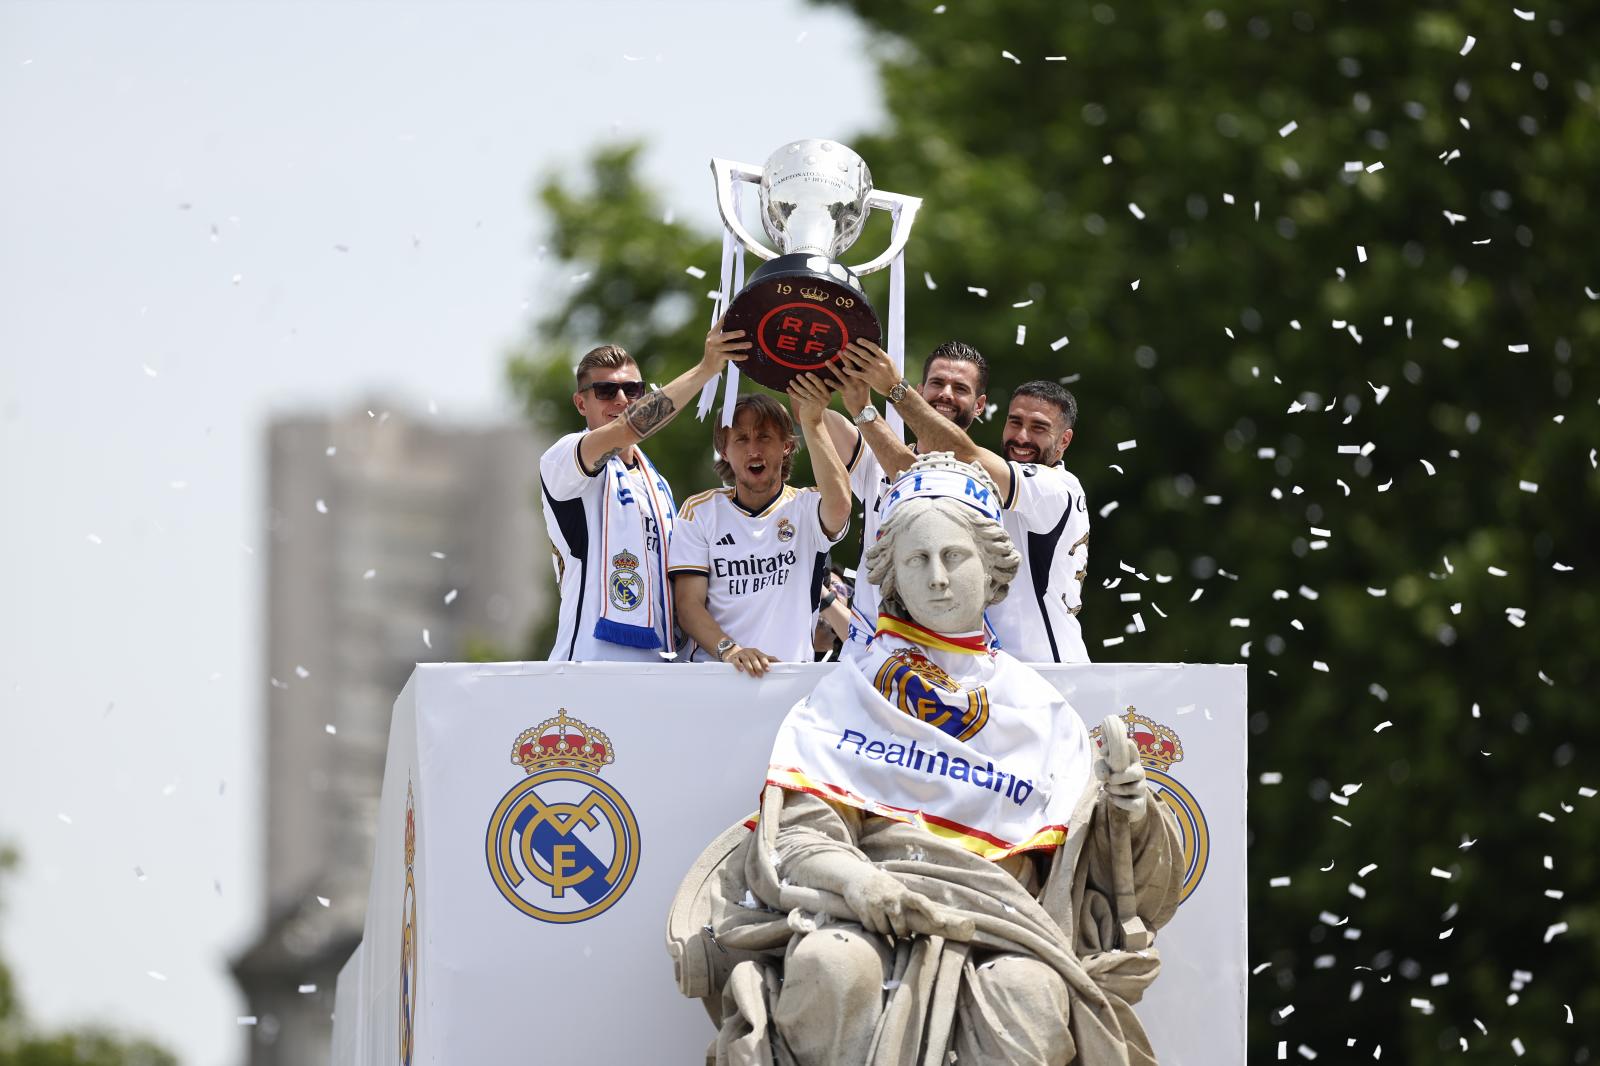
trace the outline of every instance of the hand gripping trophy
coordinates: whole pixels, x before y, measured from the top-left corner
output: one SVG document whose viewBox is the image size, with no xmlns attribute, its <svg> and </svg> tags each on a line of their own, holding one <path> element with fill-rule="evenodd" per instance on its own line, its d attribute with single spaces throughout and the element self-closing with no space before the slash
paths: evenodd
<svg viewBox="0 0 1600 1066">
<path fill-rule="evenodd" d="M 728 305 L 723 328 L 744 331 L 753 342 L 752 356 L 741 365 L 741 373 L 768 387 L 782 392 L 797 374 L 817 370 L 853 339 L 882 340 L 880 319 L 865 297 L 858 277 L 890 265 L 903 252 L 921 200 L 875 189 L 866 162 L 850 148 L 833 141 L 811 139 L 793 142 L 778 149 L 761 168 L 722 159 L 712 160 L 721 217 L 738 242 L 765 261 Z M 873 208 L 891 211 L 894 220 L 888 248 L 876 258 L 852 268 L 838 260 L 857 241 L 867 216 Z M 763 230 L 779 251 L 766 247 L 751 234 L 738 214 L 735 192 L 737 182 L 758 183 Z"/>
</svg>

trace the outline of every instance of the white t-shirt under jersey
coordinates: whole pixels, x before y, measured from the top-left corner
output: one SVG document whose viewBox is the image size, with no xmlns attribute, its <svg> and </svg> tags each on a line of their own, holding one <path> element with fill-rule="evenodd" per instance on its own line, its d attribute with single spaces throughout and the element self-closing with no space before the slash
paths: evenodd
<svg viewBox="0 0 1600 1066">
<path fill-rule="evenodd" d="M 760 650 L 783 662 L 811 662 L 816 610 L 829 549 L 844 535 L 848 524 L 832 539 L 825 534 L 820 518 L 821 492 L 787 486 L 760 512 L 750 512 L 738 503 L 732 488 L 713 489 L 686 499 L 680 511 L 669 547 L 669 574 L 697 573 L 707 577 L 707 608 L 713 619 L 739 644 Z M 716 661 L 715 653 L 690 642 L 692 661 Z"/>
<path fill-rule="evenodd" d="M 659 650 L 630 647 L 597 639 L 593 633 L 605 593 L 606 567 L 600 537 L 604 514 L 606 477 L 584 471 L 577 452 L 584 430 L 561 437 L 540 458 L 542 508 L 555 558 L 560 593 L 558 635 L 548 658 L 552 661 L 662 661 Z M 646 514 L 646 550 L 653 557 L 645 562 L 653 567 L 663 551 L 661 532 Z M 636 489 L 634 499 L 647 499 L 647 468 L 641 462 L 627 471 Z M 667 506 L 671 507 L 671 490 L 662 477 L 656 486 Z"/>
<path fill-rule="evenodd" d="M 1089 523 L 1086 500 L 1079 480 L 1059 463 L 1053 466 L 1011 462 L 1012 490 L 1002 509 L 1003 523 L 1023 559 L 1006 599 L 988 609 L 987 618 L 1002 648 L 1024 662 L 1090 662 L 1076 616 L 1082 605 L 1082 584 L 1087 572 Z"/>
</svg>

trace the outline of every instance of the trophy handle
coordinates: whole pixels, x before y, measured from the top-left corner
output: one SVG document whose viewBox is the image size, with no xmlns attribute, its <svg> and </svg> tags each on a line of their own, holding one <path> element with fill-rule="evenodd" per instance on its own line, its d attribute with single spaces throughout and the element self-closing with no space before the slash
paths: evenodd
<svg viewBox="0 0 1600 1066">
<path fill-rule="evenodd" d="M 733 205 L 732 190 L 734 181 L 744 181 L 759 184 L 763 174 L 762 168 L 748 164 L 713 157 L 711 164 L 717 189 L 717 202 L 720 215 L 725 225 L 740 241 L 745 247 L 762 260 L 772 260 L 780 254 L 768 248 L 751 234 L 743 223 Z"/>
<path fill-rule="evenodd" d="M 921 198 L 877 190 L 873 190 L 866 202 L 868 207 L 895 212 L 889 244 L 883 253 L 864 264 L 849 268 L 858 275 L 863 275 L 885 268 L 903 251 L 909 238 L 915 217 L 922 204 Z"/>
</svg>

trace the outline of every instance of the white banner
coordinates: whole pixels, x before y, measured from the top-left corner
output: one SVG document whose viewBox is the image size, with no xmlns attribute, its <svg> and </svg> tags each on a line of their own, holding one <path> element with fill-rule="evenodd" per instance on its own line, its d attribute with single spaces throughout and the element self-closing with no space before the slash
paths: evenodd
<svg viewBox="0 0 1600 1066">
<path fill-rule="evenodd" d="M 518 1061 L 545 1063 L 699 1063 L 714 1032 L 700 1003 L 679 996 L 663 939 L 669 904 L 688 867 L 716 835 L 754 811 L 774 734 L 784 715 L 833 666 L 781 665 L 757 682 L 718 664 L 542 664 L 420 665 L 395 708 L 358 989 L 340 988 L 335 1029 L 336 1062 L 409 1066 Z M 1092 727 L 1108 713 L 1136 708 L 1151 780 L 1180 817 L 1189 865 L 1185 902 L 1158 938 L 1164 971 L 1138 1009 L 1164 1065 L 1233 1066 L 1244 1061 L 1245 961 L 1245 673 L 1243 667 L 1111 665 L 1051 667 L 1043 671 Z M 412 863 L 406 863 L 408 809 L 414 824 Z M 408 1021 L 415 1027 L 410 1056 L 401 1047 Z"/>
</svg>

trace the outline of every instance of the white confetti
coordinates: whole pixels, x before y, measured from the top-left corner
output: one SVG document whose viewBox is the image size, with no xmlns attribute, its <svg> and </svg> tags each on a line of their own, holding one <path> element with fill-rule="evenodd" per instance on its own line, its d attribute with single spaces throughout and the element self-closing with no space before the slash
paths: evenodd
<svg viewBox="0 0 1600 1066">
<path fill-rule="evenodd" d="M 429 629 L 425 627 L 422 631 L 422 639 L 425 646 L 431 650 L 431 638 Z"/>
<path fill-rule="evenodd" d="M 1430 869 L 1430 875 L 1439 878 L 1446 880 L 1450 880 L 1452 876 L 1450 872 L 1441 869 L 1435 866 Z"/>
<path fill-rule="evenodd" d="M 1127 206 L 1129 211 L 1136 219 L 1143 220 L 1145 215 L 1141 208 L 1135 203 L 1130 202 Z"/>
<path fill-rule="evenodd" d="M 1276 785 L 1282 783 L 1282 772 L 1272 771 L 1261 773 L 1259 777 L 1259 783 L 1265 785 Z"/>
<path fill-rule="evenodd" d="M 1500 567 L 1490 566 L 1486 568 L 1490 576 L 1503 577 L 1508 576 L 1508 572 Z"/>
<path fill-rule="evenodd" d="M 1380 160 L 1379 162 L 1375 162 L 1365 168 L 1367 173 L 1374 173 L 1383 169 L 1384 165 Z"/>
<path fill-rule="evenodd" d="M 1508 352 L 1515 354 L 1520 354 L 1527 353 L 1530 349 L 1530 345 L 1524 343 L 1522 344 L 1514 344 L 1508 345 Z"/>
<path fill-rule="evenodd" d="M 445 596 L 443 602 L 448 605 L 454 602 L 458 595 L 458 590 L 453 588 L 454 589 L 449 590 Z"/>
<path fill-rule="evenodd" d="M 1469 34 L 1466 38 L 1458 54 L 1465 57 L 1473 48 L 1476 42 L 1476 38 Z"/>
<path fill-rule="evenodd" d="M 1011 60 L 1014 64 L 1021 65 L 1021 60 L 1007 50 L 1002 50 L 1001 57 Z"/>
<path fill-rule="evenodd" d="M 1367 254 L 1364 246 L 1357 245 L 1356 250 L 1358 262 L 1365 263 L 1367 260 Z"/>
<path fill-rule="evenodd" d="M 1120 506 L 1120 502 L 1114 500 L 1099 509 L 1099 515 L 1102 519 L 1107 517 Z"/>
<path fill-rule="evenodd" d="M 988 294 L 987 288 L 968 286 L 967 291 L 980 297 L 986 298 Z"/>
<path fill-rule="evenodd" d="M 1027 326 L 1019 324 L 1016 328 L 1016 339 L 1015 343 L 1020 346 L 1025 344 Z"/>
<path fill-rule="evenodd" d="M 1069 344 L 1069 338 L 1065 335 L 1052 342 L 1050 346 L 1052 351 L 1058 351 Z"/>
<path fill-rule="evenodd" d="M 1124 638 L 1119 636 L 1120 637 L 1107 638 L 1102 641 L 1102 645 L 1105 647 L 1109 647 L 1122 644 L 1124 639 Z"/>
<path fill-rule="evenodd" d="M 1285 138 L 1295 131 L 1298 127 L 1297 121 L 1291 121 L 1278 129 L 1279 138 Z"/>
<path fill-rule="evenodd" d="M 1330 672 L 1328 664 L 1319 660 L 1314 660 L 1312 664 L 1314 670 L 1326 673 Z"/>
<path fill-rule="evenodd" d="M 316 896 L 316 900 L 322 907 L 327 908 L 331 906 L 331 901 L 328 897 Z"/>
<path fill-rule="evenodd" d="M 1288 1017 L 1294 1013 L 1295 1009 L 1294 1005 L 1285 1005 L 1278 1013 L 1280 1020 Z"/>
<path fill-rule="evenodd" d="M 303 984 L 299 985 L 297 990 L 299 994 L 309 994 L 317 992 L 317 985 L 313 983 L 314 984 Z"/>
<path fill-rule="evenodd" d="M 1136 439 L 1131 439 L 1126 441 L 1122 441 L 1117 444 L 1118 452 L 1132 450 L 1137 447 L 1137 443 Z"/>
<path fill-rule="evenodd" d="M 1133 291 L 1137 291 L 1139 287 L 1140 281 L 1139 279 L 1135 279 L 1131 284 L 1131 288 Z"/>
<path fill-rule="evenodd" d="M 1519 489 L 1524 492 L 1536 494 L 1540 489 L 1537 483 L 1525 480 L 1519 480 Z"/>
<path fill-rule="evenodd" d="M 925 272 L 924 275 L 925 286 L 930 290 L 937 290 L 937 285 L 931 275 L 931 273 Z"/>
<path fill-rule="evenodd" d="M 337 727 L 330 723 L 325 725 L 325 733 L 329 735 L 337 735 Z"/>
<path fill-rule="evenodd" d="M 696 266 L 690 266 L 685 268 L 685 273 L 696 279 L 703 279 L 706 275 L 706 271 Z"/>
<path fill-rule="evenodd" d="M 169 979 L 163 973 L 153 970 L 147 971 L 147 975 L 156 981 L 163 982 L 167 981 Z"/>
<path fill-rule="evenodd" d="M 1547 944 L 1551 942 L 1555 937 L 1568 931 L 1568 923 L 1564 922 L 1558 922 L 1548 927 L 1544 935 L 1543 942 Z"/>
<path fill-rule="evenodd" d="M 1519 9 L 1513 8 L 1513 12 L 1516 17 L 1525 21 L 1533 21 L 1535 17 L 1535 12 L 1531 10 L 1524 11 Z"/>
<path fill-rule="evenodd" d="M 236 1024 L 242 1026 L 254 1026 L 258 1024 L 257 1016 L 236 1016 Z"/>
<path fill-rule="evenodd" d="M 376 576 L 377 572 L 375 568 L 370 568 L 363 573 L 363 580 L 371 580 Z"/>
<path fill-rule="evenodd" d="M 1373 731 L 1375 733 L 1381 732 L 1385 729 L 1390 727 L 1393 725 L 1392 721 L 1386 720 L 1376 726 Z"/>
<path fill-rule="evenodd" d="M 315 501 L 315 508 L 319 514 L 328 514 L 328 507 L 323 499 L 320 498 Z"/>
<path fill-rule="evenodd" d="M 1432 463 L 1425 459 L 1419 460 L 1424 467 L 1429 476 L 1434 476 L 1436 471 Z"/>
</svg>

